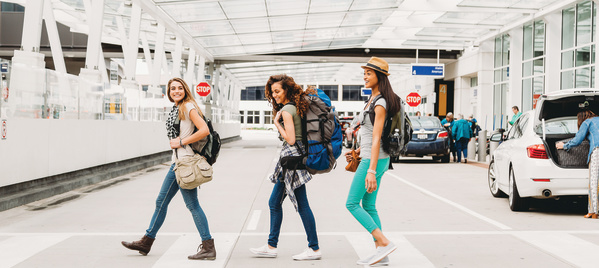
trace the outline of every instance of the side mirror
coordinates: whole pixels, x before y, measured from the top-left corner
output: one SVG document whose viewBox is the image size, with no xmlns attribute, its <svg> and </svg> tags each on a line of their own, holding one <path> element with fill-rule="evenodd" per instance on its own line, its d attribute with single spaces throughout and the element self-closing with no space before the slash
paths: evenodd
<svg viewBox="0 0 599 268">
<path fill-rule="evenodd" d="M 490 137 L 490 141 L 495 142 L 500 142 L 503 140 L 503 136 L 502 133 L 495 133 Z"/>
</svg>

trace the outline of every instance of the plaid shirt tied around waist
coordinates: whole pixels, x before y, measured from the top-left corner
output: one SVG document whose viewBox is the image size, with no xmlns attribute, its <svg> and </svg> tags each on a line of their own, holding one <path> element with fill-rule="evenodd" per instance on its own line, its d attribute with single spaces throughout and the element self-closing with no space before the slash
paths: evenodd
<svg viewBox="0 0 599 268">
<path fill-rule="evenodd" d="M 282 176 L 285 184 L 286 193 L 289 197 L 293 204 L 297 212 L 298 211 L 296 196 L 295 198 L 294 190 L 300 187 L 308 182 L 312 179 L 312 175 L 308 171 L 304 169 L 292 170 L 288 169 L 284 169 L 281 165 L 281 158 L 287 156 L 301 156 L 304 146 L 301 141 L 296 141 L 295 145 L 290 145 L 286 142 L 283 143 L 283 147 L 281 151 L 279 161 L 278 161 L 274 172 L 269 178 L 273 183 L 277 183 L 278 179 Z"/>
</svg>

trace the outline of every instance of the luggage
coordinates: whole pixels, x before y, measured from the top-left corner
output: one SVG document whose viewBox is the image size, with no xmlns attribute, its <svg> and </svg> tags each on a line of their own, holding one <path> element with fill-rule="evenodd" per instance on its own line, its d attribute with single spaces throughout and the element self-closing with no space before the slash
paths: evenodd
<svg viewBox="0 0 599 268">
<path fill-rule="evenodd" d="M 585 139 L 579 146 L 573 147 L 568 151 L 564 150 L 557 150 L 557 159 L 560 166 L 574 168 L 572 167 L 583 168 L 587 168 L 588 166 L 587 162 L 590 145 L 589 146 L 589 141 Z M 572 138 L 568 139 L 561 140 L 557 142 L 561 142 L 568 143 Z"/>
</svg>

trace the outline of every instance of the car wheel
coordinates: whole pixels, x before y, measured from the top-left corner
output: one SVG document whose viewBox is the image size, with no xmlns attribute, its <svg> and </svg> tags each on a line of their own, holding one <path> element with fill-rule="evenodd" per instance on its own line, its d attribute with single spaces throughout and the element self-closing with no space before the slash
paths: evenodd
<svg viewBox="0 0 599 268">
<path fill-rule="evenodd" d="M 505 197 L 505 195 L 499 188 L 499 187 L 496 175 L 496 167 L 494 161 L 495 160 L 491 160 L 488 171 L 488 181 L 489 187 L 491 194 L 495 197 Z"/>
<path fill-rule="evenodd" d="M 449 163 L 450 161 L 450 156 L 449 154 L 441 157 L 441 162 L 444 163 Z"/>
<path fill-rule="evenodd" d="M 516 185 L 514 173 L 512 168 L 510 168 L 509 179 L 509 205 L 511 210 L 514 211 L 528 211 L 529 207 L 528 203 L 528 199 L 522 198 L 520 196 L 518 192 L 517 185 Z"/>
</svg>

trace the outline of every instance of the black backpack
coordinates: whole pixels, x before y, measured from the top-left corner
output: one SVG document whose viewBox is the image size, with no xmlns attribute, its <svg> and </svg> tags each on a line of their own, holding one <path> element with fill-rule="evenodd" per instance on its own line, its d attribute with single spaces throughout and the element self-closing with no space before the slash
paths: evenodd
<svg viewBox="0 0 599 268">
<path fill-rule="evenodd" d="M 211 165 L 215 163 L 218 157 L 220 150 L 221 144 L 221 140 L 219 134 L 213 128 L 211 120 L 207 118 L 200 114 L 206 123 L 209 129 L 210 134 L 205 138 L 190 144 L 189 144 L 194 152 L 197 153 L 206 158 L 207 162 Z M 174 125 L 180 126 L 180 121 L 178 116 L 175 121 Z M 194 124 L 194 133 L 198 130 Z"/>
<path fill-rule="evenodd" d="M 391 158 L 396 158 L 406 151 L 407 145 L 411 138 L 413 133 L 413 128 L 410 120 L 406 112 L 406 104 L 400 97 L 400 108 L 398 112 L 392 115 L 388 114 L 386 116 L 381 139 L 383 150 L 390 155 Z M 371 122 L 374 126 L 375 114 L 374 110 L 376 102 L 382 97 L 381 93 L 372 99 L 372 103 L 369 109 L 369 114 Z"/>
</svg>

